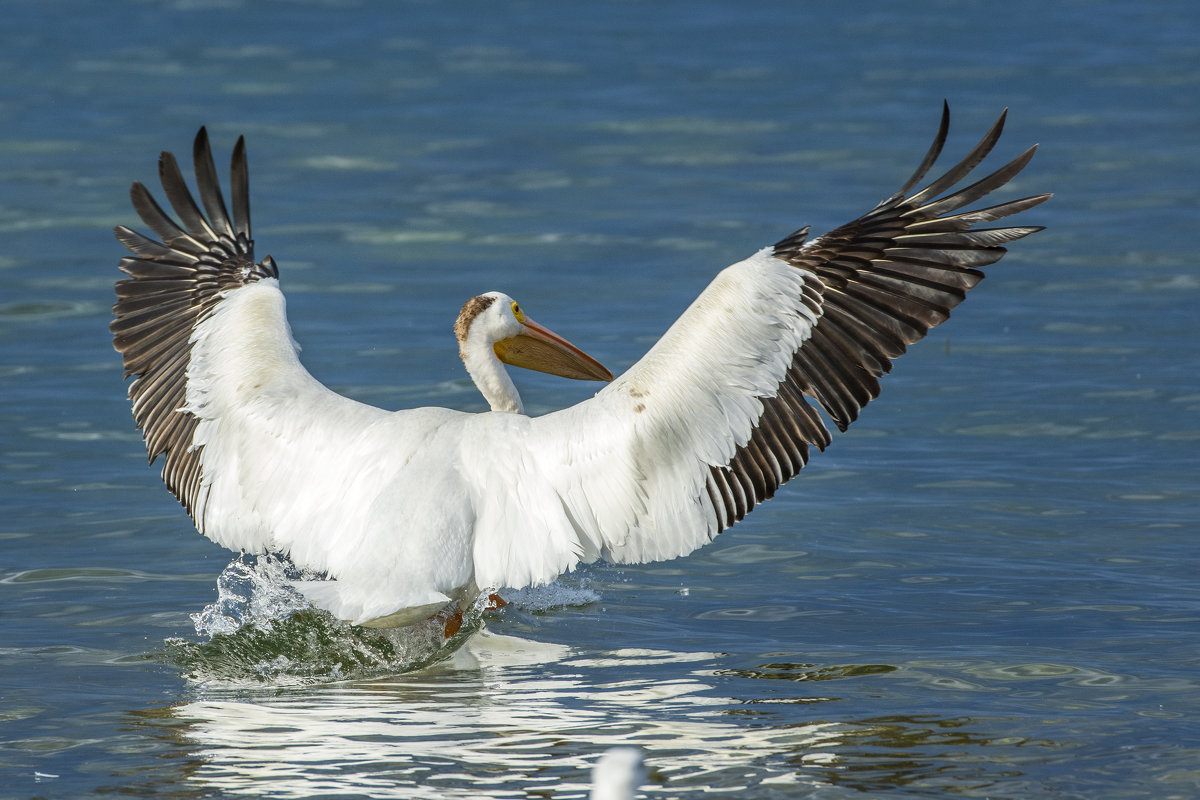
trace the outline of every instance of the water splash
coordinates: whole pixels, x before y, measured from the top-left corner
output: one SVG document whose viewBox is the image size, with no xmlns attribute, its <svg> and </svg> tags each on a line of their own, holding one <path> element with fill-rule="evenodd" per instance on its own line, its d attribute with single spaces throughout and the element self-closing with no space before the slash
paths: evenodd
<svg viewBox="0 0 1200 800">
<path fill-rule="evenodd" d="M 574 607 L 581 607 L 597 602 L 601 599 L 601 595 L 590 588 L 588 579 L 582 575 L 574 585 L 567 584 L 565 578 L 550 584 L 525 588 L 518 590 L 507 590 L 502 592 L 503 598 L 514 607 L 534 614 Z"/>
<path fill-rule="evenodd" d="M 272 555 L 254 556 L 243 554 L 228 564 L 217 579 L 218 599 L 200 612 L 191 615 L 197 635 L 211 637 L 220 634 L 232 634 L 245 625 L 282 619 L 313 607 L 293 585 L 291 581 L 319 576 L 304 574 L 284 559 Z"/>
<path fill-rule="evenodd" d="M 192 679 L 205 684 L 253 684 L 300 685 L 331 681 L 371 678 L 414 670 L 448 657 L 481 627 L 488 600 L 484 592 L 462 616 L 462 627 L 448 639 L 443 614 L 416 625 L 394 629 L 368 629 L 348 624 L 311 605 L 293 585 L 293 580 L 317 577 L 302 572 L 280 557 L 242 555 L 232 561 L 218 577 L 218 599 L 192 617 L 197 634 L 207 640 L 168 639 L 166 656 Z"/>
</svg>

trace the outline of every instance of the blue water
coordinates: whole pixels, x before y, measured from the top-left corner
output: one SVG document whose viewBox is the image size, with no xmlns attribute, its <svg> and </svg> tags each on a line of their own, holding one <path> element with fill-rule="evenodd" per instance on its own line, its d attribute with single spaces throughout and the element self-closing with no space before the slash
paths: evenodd
<svg viewBox="0 0 1200 800">
<path fill-rule="evenodd" d="M 1191 2 L 812 4 L 781 2 L 411 3 L 68 0 L 0 4 L 0 778 L 1 796 L 586 797 L 587 767 L 606 746 L 635 743 L 667 780 L 646 796 L 1187 798 L 1200 795 L 1200 457 L 1196 237 L 1200 191 L 1200 14 Z M 719 269 L 807 223 L 823 231 L 862 213 L 906 179 L 932 138 L 943 97 L 954 109 L 949 157 L 965 152 L 1005 105 L 1012 111 L 996 164 L 1038 140 L 1043 148 L 1009 194 L 1057 193 L 1025 219 L 1049 229 L 1017 244 L 953 318 L 900 360 L 879 401 L 773 501 L 691 558 L 658 565 L 589 568 L 486 616 L 430 661 L 324 621 L 238 606 L 253 624 L 225 637 L 197 624 L 234 556 L 199 536 L 145 461 L 106 328 L 120 250 L 110 227 L 136 223 L 126 196 L 130 180 L 153 182 L 159 149 L 186 153 L 197 126 L 207 123 L 222 161 L 239 133 L 249 138 L 257 247 L 280 261 L 292 323 L 310 371 L 336 390 L 381 406 L 482 407 L 457 358 L 449 326 L 465 297 L 499 288 L 617 372 L 634 362 Z M 517 377 L 532 414 L 578 401 L 595 388 L 528 373 Z"/>
</svg>

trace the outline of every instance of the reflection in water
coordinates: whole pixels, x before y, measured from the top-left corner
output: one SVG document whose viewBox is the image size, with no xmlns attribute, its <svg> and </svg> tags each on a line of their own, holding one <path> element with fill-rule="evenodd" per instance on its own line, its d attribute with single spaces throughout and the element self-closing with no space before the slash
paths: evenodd
<svg viewBox="0 0 1200 800">
<path fill-rule="evenodd" d="M 720 653 L 632 650 L 591 653 L 481 630 L 447 660 L 418 673 L 384 679 L 266 691 L 202 686 L 193 702 L 136 714 L 138 726 L 150 726 L 187 752 L 187 783 L 205 791 L 291 797 L 338 793 L 407 798 L 529 796 L 586 797 L 591 763 L 608 747 L 623 745 L 639 746 L 668 782 L 646 794 L 753 789 L 755 797 L 850 793 L 900 787 L 990 786 L 1021 774 L 989 748 L 1035 742 L 992 741 L 969 718 L 895 717 L 840 721 L 820 716 L 835 708 L 831 680 L 878 680 L 895 668 L 882 665 L 763 664 L 759 670 L 725 670 Z M 811 697 L 779 698 L 779 677 L 822 689 Z"/>
</svg>

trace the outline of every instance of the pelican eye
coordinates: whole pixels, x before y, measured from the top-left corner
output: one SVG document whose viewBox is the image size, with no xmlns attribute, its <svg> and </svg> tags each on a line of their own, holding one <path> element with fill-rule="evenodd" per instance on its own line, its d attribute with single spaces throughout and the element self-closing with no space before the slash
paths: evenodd
<svg viewBox="0 0 1200 800">
<path fill-rule="evenodd" d="M 520 309 L 519 304 L 514 300 L 511 305 L 511 309 L 514 316 L 518 322 L 523 323 L 525 322 L 525 313 Z"/>
</svg>

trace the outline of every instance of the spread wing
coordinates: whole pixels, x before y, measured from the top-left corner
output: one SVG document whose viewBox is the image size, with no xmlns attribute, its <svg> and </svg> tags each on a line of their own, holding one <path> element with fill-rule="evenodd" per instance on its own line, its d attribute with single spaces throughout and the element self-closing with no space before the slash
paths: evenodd
<svg viewBox="0 0 1200 800">
<path fill-rule="evenodd" d="M 132 254 L 119 262 L 127 277 L 117 283 L 112 330 L 115 346 L 123 358 L 134 418 L 144 437 L 150 462 L 163 456 L 162 479 L 189 512 L 201 533 L 232 549 L 293 551 L 317 536 L 303 520 L 315 517 L 302 501 L 342 487 L 333 484 L 334 466 L 350 441 L 387 413 L 344 398 L 322 386 L 301 366 L 287 320 L 276 265 L 269 256 L 256 262 L 250 224 L 248 172 L 244 141 L 239 138 L 231 160 L 232 215 L 225 206 L 206 131 L 199 130 L 193 150 L 199 206 L 189 191 L 174 155 L 164 152 L 159 159 L 159 178 L 178 223 L 159 206 L 142 183 L 134 183 L 130 192 L 136 212 L 161 241 L 156 241 L 121 225 L 114 232 Z M 319 570 L 326 560 L 313 559 Z"/>
<path fill-rule="evenodd" d="M 530 448 L 540 463 L 539 472 L 554 484 L 580 540 L 584 557 L 636 563 L 688 554 L 746 515 L 805 467 L 812 448 L 824 449 L 831 441 L 817 406 L 843 431 L 880 391 L 879 379 L 905 349 L 943 321 L 984 276 L 978 269 L 1003 257 L 1005 244 L 1041 229 L 1033 226 L 975 227 L 1036 206 L 1051 196 L 1044 193 L 970 211 L 960 210 L 1008 183 L 1031 160 L 1035 147 L 963 189 L 953 188 L 984 159 L 1001 135 L 1004 114 L 965 158 L 924 188 L 909 195 L 937 159 L 947 136 L 949 117 L 945 107 L 936 141 L 905 186 L 860 218 L 810 241 L 806 228 L 722 271 L 645 356 L 595 397 L 571 408 L 534 420 Z"/>
<path fill-rule="evenodd" d="M 161 242 L 119 226 L 115 234 L 134 254 L 122 260 L 112 333 L 132 382 L 128 393 L 151 460 L 164 455 L 163 479 L 206 535 L 231 549 L 288 551 L 298 563 L 346 579 L 367 596 L 384 584 L 396 584 L 382 611 L 444 599 L 447 590 L 475 581 L 482 587 L 546 581 L 581 558 L 635 562 L 675 557 L 693 550 L 742 518 L 803 468 L 813 447 L 823 449 L 831 441 L 819 409 L 843 430 L 880 391 L 879 379 L 906 348 L 946 318 L 1011 242 L 1040 229 L 1031 226 L 975 227 L 1039 205 L 1050 195 L 1035 195 L 971 211 L 960 210 L 1008 183 L 1030 161 L 1034 148 L 969 186 L 954 189 L 987 155 L 1001 134 L 1003 115 L 965 159 L 911 196 L 940 153 L 949 128 L 946 110 L 937 137 L 921 165 L 901 190 L 855 221 L 810 241 L 804 229 L 722 271 L 646 356 L 591 400 L 535 420 L 504 414 L 465 415 L 434 409 L 393 414 L 338 396 L 311 377 L 298 361 L 271 257 L 256 261 L 251 240 L 245 147 L 239 139 L 232 160 L 232 215 L 225 206 L 203 128 L 193 148 L 201 211 L 170 153 L 160 159 L 160 178 L 178 224 L 159 207 L 141 183 L 131 189 L 135 209 Z M 436 558 L 412 559 L 389 525 L 407 514 L 426 523 L 430 534 L 416 543 L 447 551 Z M 448 556 L 459 548 L 474 550 L 473 568 Z"/>
<path fill-rule="evenodd" d="M 185 227 L 180 227 L 159 205 L 141 182 L 133 183 L 130 196 L 138 216 L 162 239 L 161 243 L 120 225 L 114 230 L 118 240 L 134 254 L 121 260 L 119 268 L 130 277 L 116 283 L 115 319 L 110 325 L 116 350 L 122 354 L 126 378 L 137 376 L 129 388 L 134 417 L 144 436 L 150 461 L 164 455 L 163 480 L 189 512 L 195 516 L 201 483 L 200 450 L 191 446 L 199 418 L 193 413 L 179 413 L 186 405 L 186 374 L 190 359 L 193 330 L 217 307 L 225 292 L 267 278 L 278 278 L 277 268 L 270 258 L 255 263 L 248 204 L 248 173 L 244 140 L 239 138 L 232 157 L 233 217 L 228 214 L 217 177 L 206 132 L 202 127 L 194 142 L 196 177 L 208 219 L 194 202 L 173 153 L 163 152 L 159 162 L 159 174 L 170 204 Z"/>
</svg>

